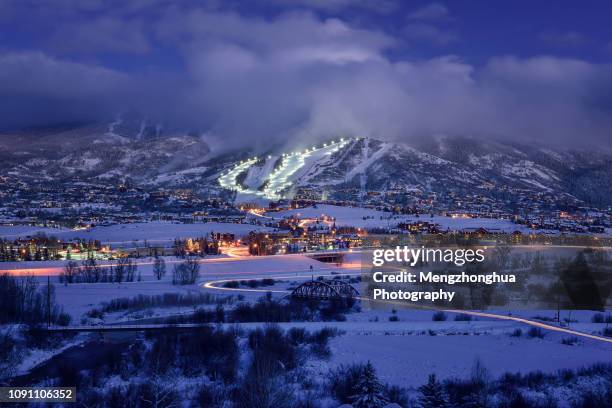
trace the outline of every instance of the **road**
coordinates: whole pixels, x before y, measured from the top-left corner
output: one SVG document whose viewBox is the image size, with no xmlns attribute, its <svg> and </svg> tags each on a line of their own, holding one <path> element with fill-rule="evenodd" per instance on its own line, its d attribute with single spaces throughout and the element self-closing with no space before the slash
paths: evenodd
<svg viewBox="0 0 612 408">
<path fill-rule="evenodd" d="M 606 343 L 612 344 L 612 338 L 595 335 L 542 322 L 525 318 L 485 312 L 439 308 L 422 306 L 414 306 L 406 302 L 380 300 L 376 300 L 366 297 L 359 297 L 360 300 L 406 307 L 413 307 L 417 309 L 442 311 L 455 314 L 464 314 L 478 317 L 482 317 L 506 321 L 511 321 L 550 331 L 559 332 Z M 222 279 L 220 280 L 212 280 L 206 281 L 201 284 L 202 287 L 209 290 L 240 292 L 260 292 L 264 293 L 269 292 L 287 294 L 291 292 L 287 290 L 279 290 L 248 288 L 229 288 L 220 286 L 227 282 L 234 279 Z M 325 273 L 316 273 L 312 274 L 292 275 L 271 275 L 252 276 L 251 279 L 264 278 L 264 277 L 276 279 L 311 279 L 312 276 L 337 276 L 337 274 Z M 342 274 L 355 275 L 355 271 Z"/>
<path fill-rule="evenodd" d="M 215 268 L 215 266 L 229 262 L 254 261 L 263 263 L 272 261 L 273 262 L 299 258 L 309 254 L 303 253 L 252 257 L 248 255 L 248 250 L 246 246 L 232 247 L 222 247 L 225 257 L 212 257 L 199 259 L 198 262 L 203 265 L 205 272 Z M 30 262 L 6 262 L 0 263 L 0 274 L 7 272 L 19 276 L 29 275 L 40 276 L 59 276 L 63 270 L 66 261 L 32 261 Z M 514 245 L 513 248 L 528 251 L 535 251 L 556 249 L 559 250 L 577 250 L 588 248 L 584 246 L 568 245 Z M 154 262 L 151 257 L 146 260 L 135 260 L 137 266 L 152 266 Z M 170 264 L 180 263 L 184 260 L 170 257 L 165 257 L 166 263 Z M 106 267 L 113 265 L 107 262 L 102 262 L 99 266 Z M 343 266 L 351 268 L 360 267 L 356 265 L 349 265 L 345 262 Z M 358 255 L 362 251 L 358 249 L 354 249 L 350 252 Z M 611 247 L 600 247 L 599 249 L 611 251 Z M 295 272 L 299 270 L 295 269 L 287 272 Z"/>
<path fill-rule="evenodd" d="M 20 268 L 10 268 L 5 267 L 0 270 L 0 274 L 7 272 L 13 275 L 20 276 L 30 275 L 39 276 L 59 276 L 64 270 L 64 266 L 66 262 L 62 261 L 38 262 L 28 262 L 28 267 Z M 215 265 L 216 264 L 244 260 L 239 257 L 229 257 L 227 258 L 207 258 L 198 260 L 198 263 L 206 265 L 207 264 Z M 134 263 L 138 266 L 151 266 L 154 264 L 154 260 L 140 261 L 138 260 Z M 181 263 L 185 260 L 179 259 L 171 259 L 165 258 L 166 264 L 172 264 Z M 106 267 L 115 266 L 114 263 L 99 262 L 99 267 Z M 49 263 L 54 263 L 50 267 Z M 19 263 L 11 263 L 14 265 Z"/>
<path fill-rule="evenodd" d="M 247 263 L 252 266 L 258 265 L 260 269 L 275 273 L 303 271 L 299 266 L 293 266 L 295 261 L 300 260 L 304 264 L 309 262 L 315 265 L 322 265 L 317 261 L 308 259 L 306 253 L 260 256 L 250 256 L 246 246 L 222 246 L 223 256 L 214 256 L 198 259 L 198 263 L 202 265 L 201 275 L 218 275 L 234 268 L 223 266 L 229 263 Z M 7 273 L 17 276 L 33 275 L 38 276 L 59 276 L 64 270 L 64 266 L 68 261 L 30 261 L 26 262 L 8 262 L 0 263 L 0 274 Z M 154 263 L 153 257 L 143 259 L 134 259 L 136 266 L 151 267 Z M 170 265 L 184 262 L 184 258 L 164 257 L 166 264 Z M 343 268 L 359 268 L 361 264 L 344 263 Z M 100 261 L 99 266 L 104 267 L 114 266 L 114 262 Z M 235 270 L 245 269 L 236 264 Z M 239 272 L 240 275 L 248 275 L 252 273 Z M 285 265 L 288 267 L 277 267 L 273 265 Z M 358 250 L 350 253 L 359 254 Z"/>
<path fill-rule="evenodd" d="M 284 290 L 275 290 L 251 288 L 227 288 L 220 286 L 225 282 L 246 277 L 250 279 L 272 278 L 277 279 L 309 279 L 315 276 L 331 276 L 335 274 L 355 275 L 359 274 L 361 266 L 360 262 L 346 263 L 339 267 L 334 265 L 322 264 L 314 260 L 310 260 L 303 254 L 292 254 L 254 257 L 249 256 L 244 247 L 231 247 L 225 249 L 227 257 L 204 258 L 198 261 L 203 265 L 201 276 L 204 280 L 201 285 L 205 290 L 251 292 L 265 292 L 288 293 Z M 547 330 L 564 333 L 608 343 L 612 343 L 612 339 L 524 318 L 485 312 L 445 309 L 444 312 L 466 314 L 474 316 L 515 322 Z M 49 266 L 44 263 L 40 266 L 35 264 L 26 268 L 16 268 L 0 269 L 0 273 L 7 272 L 19 275 L 33 274 L 41 276 L 52 275 L 59 275 L 63 269 L 63 263 L 58 261 L 58 265 Z M 394 305 L 411 306 L 404 302 L 376 300 L 378 302 Z M 149 266 L 153 264 L 152 260 L 135 262 L 140 266 Z M 166 259 L 167 264 L 180 263 L 182 259 Z M 317 267 L 313 271 L 308 270 L 309 262 Z M 434 308 L 419 307 L 424 309 L 441 310 Z M 373 303 L 373 299 L 362 298 Z M 552 246 L 543 246 L 550 250 Z"/>
</svg>

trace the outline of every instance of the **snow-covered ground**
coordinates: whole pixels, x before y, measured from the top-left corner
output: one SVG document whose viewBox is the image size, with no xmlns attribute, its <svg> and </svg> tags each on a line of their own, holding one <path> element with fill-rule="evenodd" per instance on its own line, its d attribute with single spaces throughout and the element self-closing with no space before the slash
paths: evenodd
<svg viewBox="0 0 612 408">
<path fill-rule="evenodd" d="M 307 363 L 308 369 L 322 376 L 327 375 L 329 369 L 350 363 L 372 361 L 382 381 L 403 386 L 418 386 L 426 382 L 427 374 L 436 373 L 442 378 L 468 376 L 476 359 L 480 360 L 493 376 L 508 372 L 526 372 L 536 370 L 552 372 L 562 368 L 577 368 L 598 362 L 612 362 L 611 344 L 581 337 L 574 345 L 563 345 L 560 341 L 573 335 L 543 330 L 544 338 L 528 337 L 529 326 L 518 322 L 476 317 L 473 321 L 454 321 L 455 314 L 449 312 L 447 321 L 432 321 L 433 312 L 386 305 L 372 310 L 362 303 L 362 311 L 347 314 L 345 322 L 296 322 L 279 324 L 284 328 L 299 327 L 315 330 L 328 326 L 338 328 L 343 333 L 330 341 L 331 357 L 328 361 L 312 360 Z M 204 258 L 201 264 L 201 278 L 199 284 L 183 286 L 172 285 L 170 281 L 172 264 L 180 259 L 166 258 L 168 274 L 159 282 L 152 277 L 152 258 L 138 259 L 142 281 L 121 284 L 111 283 L 56 285 L 57 302 L 73 317 L 74 324 L 78 324 L 85 314 L 102 303 L 120 297 L 131 297 L 141 294 L 151 295 L 172 292 L 210 293 L 220 295 L 243 295 L 247 302 L 262 296 L 268 290 L 276 291 L 275 296 L 284 296 L 288 287 L 319 274 L 357 274 L 360 270 L 349 263 L 360 254 L 348 254 L 348 264 L 343 267 L 320 263 L 304 255 L 287 255 L 267 257 L 221 258 Z M 240 292 L 202 287 L 202 283 L 221 280 L 261 279 L 266 277 L 283 280 L 272 287 L 260 287 L 254 290 L 242 286 Z M 571 328 L 586 333 L 600 333 L 606 324 L 591 323 L 592 311 L 573 312 Z M 151 313 L 142 312 L 142 317 L 187 313 L 194 309 L 187 307 L 154 308 Z M 527 318 L 553 317 L 555 311 L 520 311 L 513 314 Z M 105 322 L 114 322 L 131 317 L 120 312 L 105 316 Z M 260 326 L 264 323 L 240 324 L 245 328 Z M 36 362 L 41 358 L 34 352 L 29 358 Z M 510 336 L 519 327 L 523 333 L 519 336 Z M 396 316 L 398 321 L 390 321 L 389 316 Z"/>
<path fill-rule="evenodd" d="M 309 362 L 310 370 L 319 375 L 325 376 L 330 368 L 357 362 L 372 361 L 382 381 L 403 386 L 418 386 L 425 383 L 429 374 L 435 373 L 441 378 L 468 376 L 476 360 L 480 360 L 494 377 L 507 372 L 527 372 L 537 370 L 551 373 L 564 368 L 578 368 L 599 362 L 612 362 L 612 344 L 579 336 L 573 345 L 562 344 L 562 340 L 574 337 L 571 333 L 560 333 L 542 329 L 543 338 L 528 335 L 531 326 L 518 322 L 476 316 L 472 321 L 455 321 L 456 314 L 447 312 L 447 321 L 432 321 L 433 312 L 387 305 L 371 309 L 363 303 L 361 312 L 347 314 L 346 322 L 304 322 L 280 323 L 282 328 L 304 327 L 310 330 L 317 330 L 329 326 L 339 329 L 343 334 L 331 340 L 331 358 L 328 362 L 316 361 Z M 600 335 L 606 324 L 590 323 L 594 311 L 563 311 L 561 318 L 571 317 L 571 329 L 584 333 Z M 283 296 L 286 289 L 300 279 L 287 275 L 286 279 L 271 287 L 261 287 L 254 290 L 241 286 L 239 292 L 225 291 L 227 293 L 239 293 L 249 300 L 254 299 L 271 289 L 276 296 Z M 533 320 L 554 318 L 555 311 L 523 310 L 513 311 L 511 315 Z M 337 269 L 335 273 L 351 273 L 356 271 Z M 523 332 L 518 336 L 512 335 L 518 328 Z M 262 324 L 242 324 L 246 328 Z M 389 321 L 390 316 L 395 316 L 398 321 Z M 269 275 L 264 273 L 257 276 L 262 277 Z"/>
<path fill-rule="evenodd" d="M 66 240 L 78 238 L 89 240 L 98 240 L 105 244 L 118 247 L 127 245 L 132 246 L 136 243 L 142 245 L 145 240 L 151 244 L 155 244 L 172 242 L 176 238 L 192 238 L 204 236 L 212 232 L 219 233 L 231 233 L 241 237 L 252 231 L 270 231 L 274 229 L 251 224 L 223 223 L 216 222 L 198 223 L 192 223 L 188 224 L 158 221 L 127 224 L 119 224 L 107 226 L 98 226 L 85 230 L 60 229 L 24 226 L 0 226 L 0 237 L 9 238 L 14 238 L 30 236 L 40 232 L 55 236 Z"/>
<path fill-rule="evenodd" d="M 332 358 L 329 364 L 333 366 L 369 360 L 373 363 L 381 379 L 392 384 L 417 386 L 426 382 L 428 374 L 436 373 L 440 378 L 458 377 L 464 378 L 470 375 L 474 362 L 478 359 L 496 376 L 508 372 L 527 372 L 537 370 L 552 372 L 564 368 L 578 368 L 599 362 L 612 362 L 611 345 L 586 340 L 571 347 L 560 343 L 562 336 L 549 333 L 542 339 L 523 336 L 519 338 L 510 336 L 512 327 L 505 328 L 506 334 L 479 333 L 474 323 L 463 323 L 464 329 L 447 334 L 443 331 L 447 322 L 429 322 L 425 324 L 415 324 L 410 322 L 394 329 L 387 328 L 391 324 L 385 324 L 384 332 L 356 333 L 349 331 L 344 335 L 331 340 Z M 407 328 L 418 330 L 423 327 L 423 334 L 402 334 L 398 332 Z M 500 324 L 492 325 L 491 330 L 499 329 Z M 430 335 L 430 330 L 437 335 Z M 375 327 L 374 323 L 368 326 Z"/>
<path fill-rule="evenodd" d="M 324 216 L 333 217 L 337 226 L 351 226 L 360 228 L 395 227 L 402 222 L 413 222 L 424 221 L 441 225 L 441 229 L 459 230 L 483 228 L 488 230 L 509 232 L 518 231 L 533 231 L 522 225 L 514 224 L 510 220 L 481 218 L 456 218 L 440 216 L 430 216 L 422 215 L 417 218 L 415 215 L 396 215 L 392 213 L 358 207 L 350 207 L 327 205 L 316 206 L 278 212 L 270 212 L 266 214 L 276 219 L 292 216 L 297 216 L 301 218 L 316 218 Z"/>
<path fill-rule="evenodd" d="M 84 343 L 88 341 L 88 336 L 85 334 L 80 334 L 74 338 L 62 343 L 56 347 L 48 349 L 35 348 L 29 349 L 16 368 L 16 374 L 18 375 L 27 373 L 33 368 L 42 363 L 70 348 Z"/>
<path fill-rule="evenodd" d="M 56 228 L 42 227 L 26 225 L 0 225 L 0 238 L 7 239 L 15 239 L 23 237 L 31 236 L 43 233 L 49 236 L 58 236 L 64 233 L 67 233 L 73 230 L 62 228 Z"/>
<path fill-rule="evenodd" d="M 418 387 L 427 381 L 428 375 L 434 373 L 440 378 L 465 378 L 470 376 L 473 365 L 479 359 L 494 377 L 510 371 L 524 373 L 538 370 L 548 373 L 553 373 L 560 369 L 575 369 L 603 362 L 612 363 L 612 345 L 582 338 L 572 345 L 562 345 L 561 341 L 572 336 L 545 331 L 543 338 L 527 336 L 528 327 L 519 323 L 498 321 L 489 319 L 466 322 L 453 320 L 453 315 L 449 313 L 449 321 L 439 322 L 431 320 L 432 312 L 416 311 L 397 311 L 400 321 L 396 322 L 387 321 L 392 312 L 388 310 L 375 313 L 367 312 L 349 314 L 347 322 L 310 322 L 280 323 L 281 328 L 303 327 L 310 331 L 320 330 L 325 327 L 335 327 L 343 333 L 330 341 L 331 357 L 329 361 L 312 360 L 307 363 L 308 369 L 318 376 L 326 376 L 329 370 L 343 365 L 371 361 L 383 382 L 406 387 Z M 589 331 L 600 329 L 604 326 L 583 322 L 581 329 Z M 256 323 L 241 324 L 246 329 L 263 325 Z M 522 336 L 511 336 L 517 328 L 522 330 Z M 379 316 L 379 320 L 374 321 L 374 316 Z"/>
<path fill-rule="evenodd" d="M 172 257 L 164 257 L 167 270 L 165 277 L 160 281 L 156 280 L 153 274 L 154 258 L 140 258 L 136 260 L 141 281 L 116 283 L 78 283 L 67 285 L 59 283 L 57 276 L 61 273 L 67 261 L 22 262 L 1 263 L 0 273 L 5 271 L 27 275 L 33 274 L 37 276 L 41 285 L 46 284 L 46 275 L 52 275 L 51 282 L 55 285 L 57 303 L 78 322 L 84 313 L 102 303 L 115 298 L 136 296 L 140 294 L 151 295 L 173 292 L 204 292 L 200 285 L 171 285 L 172 268 L 185 260 Z M 359 273 L 359 267 L 341 268 L 316 261 L 304 255 L 294 254 L 263 257 L 232 258 L 228 257 L 208 257 L 200 260 L 200 283 L 213 280 L 243 280 L 282 276 L 288 279 L 304 279 L 311 275 L 310 265 L 313 274 L 350 273 Z M 258 291 L 244 294 L 249 298 L 257 298 L 265 293 L 265 287 Z M 212 293 L 224 295 L 238 295 L 222 290 L 208 290 Z M 356 258 L 360 255 L 355 253 L 346 259 Z M 106 262 L 100 262 L 100 266 L 105 266 Z"/>
<path fill-rule="evenodd" d="M 191 286 L 172 285 L 169 278 L 162 281 L 151 280 L 138 282 L 108 283 L 82 284 L 56 285 L 56 298 L 59 305 L 63 307 L 65 312 L 69 314 L 72 318 L 72 324 L 79 324 L 80 319 L 90 310 L 98 307 L 103 303 L 118 298 L 130 298 L 140 295 L 158 295 L 171 292 L 178 292 L 185 293 L 197 291 L 197 287 Z"/>
<path fill-rule="evenodd" d="M 527 334 L 529 327 L 520 323 L 487 319 L 468 321 L 454 321 L 454 314 L 448 313 L 448 321 L 432 321 L 432 311 L 404 310 L 395 311 L 400 321 L 392 322 L 387 319 L 393 314 L 389 309 L 348 314 L 346 322 L 302 322 L 280 323 L 281 328 L 303 327 L 310 331 L 320 330 L 325 327 L 334 327 L 343 333 L 330 341 L 331 357 L 329 361 L 311 360 L 306 365 L 315 375 L 326 376 L 329 369 L 358 362 L 371 361 L 382 381 L 404 387 L 417 387 L 426 382 L 429 374 L 435 373 L 440 378 L 468 378 L 477 359 L 481 362 L 495 378 L 505 372 L 522 373 L 540 370 L 549 374 L 561 369 L 575 369 L 602 362 L 612 362 L 611 344 L 582 338 L 572 345 L 562 344 L 562 340 L 573 336 L 543 330 L 544 338 L 531 337 Z M 581 323 L 575 323 L 573 327 L 586 332 L 597 332 L 606 325 L 589 323 L 593 312 L 585 311 L 576 316 L 580 319 L 586 319 Z M 258 322 L 240 325 L 246 329 L 261 326 Z M 532 315 L 547 314 L 540 311 L 528 311 Z M 519 336 L 511 335 L 518 329 L 523 333 Z"/>
<path fill-rule="evenodd" d="M 76 231 L 71 234 L 67 233 L 61 236 L 70 237 L 72 236 L 82 238 L 99 240 L 104 243 L 119 246 L 129 244 L 133 244 L 135 240 L 143 243 L 145 239 L 150 243 L 157 243 L 170 242 L 177 238 L 184 238 L 204 236 L 212 232 L 219 233 L 231 233 L 241 237 L 252 231 L 268 231 L 272 229 L 251 224 L 221 223 L 216 222 L 185 224 L 166 222 L 148 222 L 146 223 L 122 224 L 107 226 L 99 226 L 88 230 Z"/>
</svg>

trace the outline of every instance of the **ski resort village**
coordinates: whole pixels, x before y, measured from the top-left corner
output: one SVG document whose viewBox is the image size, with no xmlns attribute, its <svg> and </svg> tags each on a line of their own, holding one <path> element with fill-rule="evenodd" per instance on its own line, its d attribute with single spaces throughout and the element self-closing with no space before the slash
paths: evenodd
<svg viewBox="0 0 612 408">
<path fill-rule="evenodd" d="M 612 408 L 612 2 L 608 1 L 282 0 L 0 0 L 0 407 L 59 408 Z"/>
<path fill-rule="evenodd" d="M 132 160 L 142 166 L 155 159 L 156 167 L 110 172 L 96 150 L 80 150 L 62 158 L 21 160 L 3 173 L 0 236 L 0 382 L 13 385 L 75 386 L 83 407 L 102 400 L 118 407 L 138 394 L 143 406 L 266 407 L 469 407 L 596 407 L 610 402 L 612 351 L 610 209 L 563 179 L 560 173 L 528 159 L 528 153 L 498 145 L 456 164 L 429 151 L 361 138 L 338 138 L 299 150 L 252 155 L 235 153 L 173 166 L 143 150 L 152 143 L 120 137 Z M 396 241 L 415 246 L 475 246 L 486 251 L 486 270 L 517 274 L 518 284 L 490 289 L 486 306 L 460 295 L 451 303 L 415 304 L 411 302 L 372 300 L 367 256 L 374 247 Z M 587 307 L 579 307 L 558 284 L 569 276 L 595 282 L 599 301 L 589 298 Z M 190 147 L 195 142 L 186 137 L 173 143 Z M 474 170 L 489 166 L 487 178 Z"/>
</svg>

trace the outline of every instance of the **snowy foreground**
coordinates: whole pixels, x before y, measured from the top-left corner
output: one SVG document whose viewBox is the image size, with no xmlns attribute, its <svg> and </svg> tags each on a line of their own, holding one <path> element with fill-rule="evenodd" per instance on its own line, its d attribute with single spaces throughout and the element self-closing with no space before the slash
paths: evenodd
<svg viewBox="0 0 612 408">
<path fill-rule="evenodd" d="M 347 314 L 347 321 L 279 323 L 282 328 L 303 327 L 311 331 L 333 326 L 342 334 L 330 340 L 331 357 L 327 360 L 311 360 L 307 367 L 312 373 L 324 376 L 328 370 L 350 363 L 371 361 L 382 381 L 403 386 L 418 386 L 426 381 L 429 374 L 435 373 L 441 378 L 467 376 L 476 360 L 481 361 L 494 376 L 506 372 L 527 372 L 535 370 L 550 372 L 566 368 L 574 369 L 599 362 L 612 362 L 611 344 L 595 340 L 579 338 L 569 346 L 561 343 L 571 335 L 544 331 L 543 338 L 526 336 L 529 326 L 517 322 L 480 318 L 469 321 L 454 321 L 456 314 L 448 313 L 446 321 L 432 321 L 433 312 L 401 308 L 395 311 L 393 306 L 380 306 L 374 309 L 363 303 L 360 311 Z M 169 273 L 159 282 L 153 275 L 153 259 L 147 258 L 139 260 L 140 281 L 117 283 L 82 283 L 66 285 L 58 284 L 55 276 L 57 302 L 71 315 L 74 324 L 110 324 L 172 315 L 191 314 L 195 309 L 188 307 L 164 307 L 128 312 L 107 313 L 102 320 L 88 317 L 88 312 L 113 299 L 120 298 L 131 298 L 137 295 L 159 295 L 172 292 L 191 293 L 208 293 L 219 296 L 233 296 L 252 302 L 269 291 L 277 298 L 285 296 L 288 289 L 314 276 L 357 275 L 360 271 L 358 264 L 359 253 L 347 255 L 347 264 L 343 267 L 321 263 L 302 255 L 290 255 L 267 257 L 214 257 L 204 259 L 201 263 L 200 281 L 194 285 L 172 285 Z M 600 333 L 605 324 L 590 323 L 593 312 L 574 312 L 572 329 L 587 333 Z M 223 287 L 223 281 L 269 278 L 273 277 L 277 283 L 269 287 L 231 289 Z M 522 311 L 514 313 L 528 319 L 545 316 L 554 317 L 554 311 Z M 28 365 L 40 362 L 40 352 L 34 351 L 19 370 L 27 371 Z M 56 274 L 61 270 L 62 262 L 50 262 L 38 267 Z M 166 261 L 169 270 L 181 260 L 168 257 Z M 241 323 L 242 328 L 259 327 L 264 323 Z M 519 328 L 524 333 L 519 336 L 513 335 Z M 43 284 L 45 277 L 38 277 Z"/>
</svg>

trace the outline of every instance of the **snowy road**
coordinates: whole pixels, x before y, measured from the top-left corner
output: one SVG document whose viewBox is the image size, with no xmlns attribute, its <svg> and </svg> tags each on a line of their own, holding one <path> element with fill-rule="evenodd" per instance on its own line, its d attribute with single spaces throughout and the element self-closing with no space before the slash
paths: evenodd
<svg viewBox="0 0 612 408">
<path fill-rule="evenodd" d="M 612 344 L 612 338 L 605 337 L 563 327 L 538 321 L 516 316 L 512 316 L 487 312 L 449 309 L 442 309 L 433 307 L 429 308 L 424 306 L 415 306 L 415 309 L 424 310 L 441 310 L 448 313 L 470 315 L 475 317 L 500 320 L 519 323 L 534 327 L 559 333 L 566 334 L 597 341 Z M 222 279 L 220 280 L 210 280 L 200 284 L 203 288 L 216 291 L 241 292 L 259 292 L 264 293 L 268 292 L 289 294 L 290 290 L 283 290 L 248 288 L 229 288 L 221 286 L 225 283 L 234 279 Z M 271 276 L 268 274 L 254 275 L 249 278 L 254 279 L 269 277 L 276 279 L 302 279 L 307 280 L 313 277 L 324 276 L 333 276 L 338 274 L 327 273 L 324 271 L 312 274 L 288 275 L 275 275 Z M 405 302 L 381 300 L 375 300 L 365 297 L 359 297 L 360 300 L 370 302 L 397 306 L 400 307 L 410 307 L 411 305 Z M 360 272 L 354 272 L 346 271 L 342 274 L 354 275 Z"/>
</svg>

